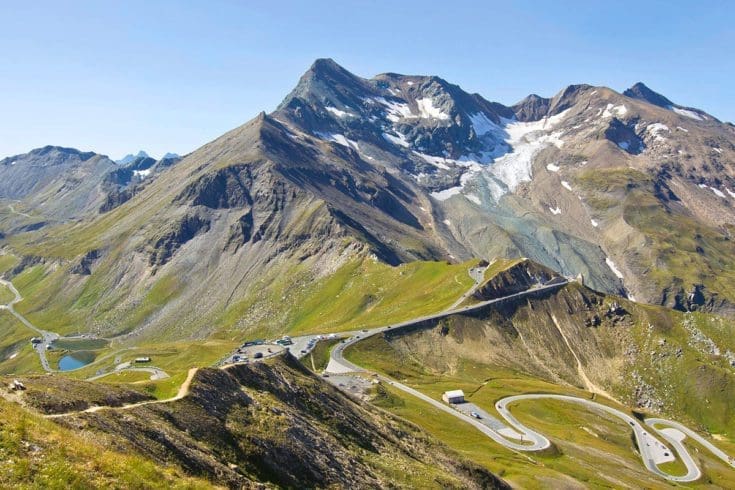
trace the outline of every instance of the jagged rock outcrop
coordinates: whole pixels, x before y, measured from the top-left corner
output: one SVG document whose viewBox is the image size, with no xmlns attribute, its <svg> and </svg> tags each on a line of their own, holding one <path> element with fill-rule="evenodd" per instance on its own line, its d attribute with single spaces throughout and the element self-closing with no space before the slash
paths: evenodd
<svg viewBox="0 0 735 490">
<path fill-rule="evenodd" d="M 522 260 L 517 264 L 501 272 L 479 287 L 473 295 L 478 300 L 484 301 L 513 294 L 530 289 L 535 286 L 544 285 L 559 275 L 550 269 L 528 260 Z"/>
<path fill-rule="evenodd" d="M 207 219 L 195 214 L 188 214 L 170 225 L 169 229 L 162 232 L 161 236 L 152 244 L 152 250 L 149 259 L 150 266 L 160 266 L 169 261 L 177 249 L 200 233 L 206 233 L 209 229 L 210 222 Z"/>
<path fill-rule="evenodd" d="M 82 256 L 82 257 L 70 270 L 71 274 L 84 275 L 91 275 L 91 269 L 95 261 L 99 259 L 102 255 L 100 250 L 95 249 L 88 252 Z"/>
</svg>

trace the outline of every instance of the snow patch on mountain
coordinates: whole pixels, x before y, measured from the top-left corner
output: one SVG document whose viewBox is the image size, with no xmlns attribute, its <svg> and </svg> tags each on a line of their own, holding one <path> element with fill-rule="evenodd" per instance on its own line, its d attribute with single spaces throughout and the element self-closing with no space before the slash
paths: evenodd
<svg viewBox="0 0 735 490">
<path fill-rule="evenodd" d="M 553 208 L 549 207 L 550 212 L 554 215 L 560 215 L 562 211 L 561 210 L 558 206 L 555 208 Z"/>
<path fill-rule="evenodd" d="M 463 188 L 462 186 L 456 186 L 440 191 L 432 192 L 430 195 L 434 198 L 440 201 L 444 201 L 448 199 L 453 196 L 460 194 Z"/>
<path fill-rule="evenodd" d="M 472 202 L 478 205 L 481 205 L 482 203 L 479 197 L 473 194 L 465 194 L 465 197 Z"/>
<path fill-rule="evenodd" d="M 554 164 L 550 164 L 552 163 L 546 165 L 547 170 L 554 172 L 558 172 L 560 169 L 560 167 Z"/>
<path fill-rule="evenodd" d="M 614 104 L 607 104 L 607 106 L 602 113 L 602 118 L 609 118 L 615 116 L 623 116 L 627 113 L 627 109 L 625 105 L 619 105 L 615 106 Z"/>
<path fill-rule="evenodd" d="M 396 136 L 388 133 L 383 133 L 383 137 L 387 140 L 392 143 L 403 147 L 408 148 L 410 145 L 405 135 L 400 133 L 396 132 Z"/>
<path fill-rule="evenodd" d="M 393 100 L 389 101 L 383 97 L 376 97 L 373 99 L 367 99 L 372 100 L 386 107 L 387 111 L 386 118 L 392 122 L 397 122 L 403 118 L 413 118 L 418 117 L 413 114 L 408 104 L 404 102 L 395 101 Z"/>
<path fill-rule="evenodd" d="M 685 117 L 687 117 L 695 120 L 702 121 L 703 119 L 699 114 L 693 111 L 676 107 L 671 106 L 670 109 L 676 113 Z"/>
<path fill-rule="evenodd" d="M 430 98 L 424 98 L 418 99 L 416 101 L 418 109 L 422 118 L 431 119 L 448 120 L 450 116 L 442 111 L 440 108 L 434 106 L 433 102 L 435 102 Z"/>
<path fill-rule="evenodd" d="M 561 181 L 561 185 L 566 189 L 570 191 L 572 191 L 572 188 L 570 184 L 566 181 Z"/>
<path fill-rule="evenodd" d="M 329 106 L 325 106 L 325 109 L 339 118 L 354 117 L 354 114 L 351 113 L 346 111 L 341 110 L 335 107 Z"/>
<path fill-rule="evenodd" d="M 592 219 L 590 220 L 593 227 L 598 227 L 599 225 L 599 223 L 594 219 Z"/>
<path fill-rule="evenodd" d="M 481 136 L 491 132 L 495 132 L 503 130 L 499 126 L 490 120 L 484 113 L 480 112 L 473 114 L 469 115 L 470 120 L 473 128 L 477 136 Z"/>
<path fill-rule="evenodd" d="M 735 192 L 731 191 L 730 189 L 726 187 L 725 189 L 728 194 L 733 198 L 735 198 Z"/>
<path fill-rule="evenodd" d="M 666 141 L 666 137 L 660 136 L 663 131 L 671 132 L 670 131 L 669 127 L 664 124 L 660 123 L 654 123 L 646 126 L 646 131 L 650 133 L 654 138 L 656 140 L 661 142 Z"/>
<path fill-rule="evenodd" d="M 504 129 L 508 136 L 506 141 L 514 150 L 496 159 L 492 166 L 488 167 L 489 172 L 507 187 L 508 192 L 514 192 L 520 183 L 530 181 L 532 177 L 532 165 L 536 154 L 551 144 L 558 146 L 564 143 L 559 137 L 561 133 L 548 133 L 553 127 L 563 120 L 569 109 L 558 114 L 535 122 L 525 122 L 511 121 L 507 122 Z M 497 201 L 505 192 L 498 196 L 493 196 Z"/>
<path fill-rule="evenodd" d="M 723 198 L 726 198 L 726 196 L 723 192 L 716 188 L 710 186 L 710 188 L 716 196 Z"/>
<path fill-rule="evenodd" d="M 359 151 L 359 147 L 357 142 L 347 138 L 343 135 L 338 133 L 327 133 L 317 132 L 316 134 L 318 137 L 332 141 L 343 146 L 349 147 Z"/>
<path fill-rule="evenodd" d="M 149 167 L 148 169 L 142 170 L 134 170 L 133 172 L 134 176 L 142 178 L 144 178 L 148 177 L 151 173 L 151 169 Z"/>
<path fill-rule="evenodd" d="M 622 280 L 624 277 L 623 275 L 612 260 L 608 257 L 606 257 L 606 263 L 611 270 L 618 278 Z"/>
<path fill-rule="evenodd" d="M 425 161 L 441 169 L 445 170 L 449 170 L 450 168 L 446 163 L 452 162 L 456 163 L 456 161 L 448 160 L 442 157 L 437 157 L 429 155 L 415 151 L 413 151 L 414 154 L 420 157 Z"/>
</svg>

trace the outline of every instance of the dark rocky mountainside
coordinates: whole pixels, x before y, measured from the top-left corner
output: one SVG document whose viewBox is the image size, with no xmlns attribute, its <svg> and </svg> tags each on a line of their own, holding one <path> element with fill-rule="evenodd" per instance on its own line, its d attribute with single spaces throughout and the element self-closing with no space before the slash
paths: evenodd
<svg viewBox="0 0 735 490">
<path fill-rule="evenodd" d="M 234 488 L 255 488 L 262 484 L 283 488 L 411 488 L 509 488 L 502 480 L 485 470 L 464 460 L 421 432 L 418 428 L 363 403 L 355 401 L 308 372 L 291 356 L 273 362 L 235 366 L 225 370 L 201 369 L 194 378 L 189 395 L 172 403 L 147 405 L 127 410 L 106 410 L 57 419 L 76 431 L 102 440 L 111 447 L 138 452 L 160 464 L 178 465 L 188 473 Z"/>
<path fill-rule="evenodd" d="M 670 108 L 675 104 L 662 95 L 652 90 L 640 81 L 630 88 L 624 91 L 623 95 L 633 98 L 643 100 L 657 106 L 665 108 Z"/>
</svg>

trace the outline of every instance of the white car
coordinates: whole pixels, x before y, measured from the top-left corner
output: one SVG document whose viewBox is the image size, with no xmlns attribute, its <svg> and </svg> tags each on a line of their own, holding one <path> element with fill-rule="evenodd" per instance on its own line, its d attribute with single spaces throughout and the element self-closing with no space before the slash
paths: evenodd
<svg viewBox="0 0 735 490">
<path fill-rule="evenodd" d="M 473 411 L 469 413 L 471 416 L 477 419 L 482 419 L 481 415 L 478 413 Z"/>
</svg>

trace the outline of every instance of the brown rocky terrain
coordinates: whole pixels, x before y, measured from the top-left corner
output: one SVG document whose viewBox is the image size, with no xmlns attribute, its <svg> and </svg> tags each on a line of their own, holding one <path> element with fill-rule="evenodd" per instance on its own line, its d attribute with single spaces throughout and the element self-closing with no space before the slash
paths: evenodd
<svg viewBox="0 0 735 490">
<path fill-rule="evenodd" d="M 294 488 L 343 488 L 354 486 L 361 488 L 508 488 L 504 482 L 486 470 L 464 460 L 421 432 L 418 428 L 343 394 L 306 370 L 290 355 L 272 362 L 236 366 L 225 369 L 199 369 L 186 397 L 171 403 L 151 404 L 125 410 L 103 410 L 54 419 L 81 434 L 89 434 L 115 450 L 134 451 L 161 465 L 176 465 L 188 473 L 232 488 L 265 487 Z"/>
</svg>

